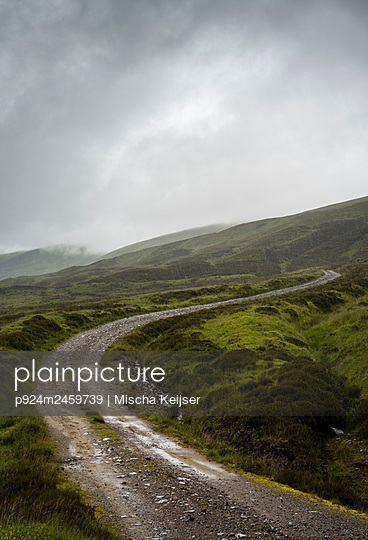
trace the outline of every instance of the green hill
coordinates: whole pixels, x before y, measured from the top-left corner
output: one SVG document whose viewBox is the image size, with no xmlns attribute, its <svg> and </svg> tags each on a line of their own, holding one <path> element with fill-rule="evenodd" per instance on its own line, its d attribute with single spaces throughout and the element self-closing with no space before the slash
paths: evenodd
<svg viewBox="0 0 368 540">
<path fill-rule="evenodd" d="M 135 243 L 121 248 L 112 252 L 102 255 L 90 253 L 84 247 L 68 246 L 54 246 L 46 248 L 41 248 L 25 251 L 20 251 L 9 253 L 0 253 L 0 280 L 24 276 L 29 276 L 42 275 L 55 272 L 70 267 L 87 265 L 98 260 L 115 258 L 128 253 L 134 253 L 150 247 L 162 246 L 170 243 L 224 230 L 231 225 L 218 224 L 205 227 L 194 228 L 153 238 L 148 240 Z"/>
<path fill-rule="evenodd" d="M 164 235 L 143 241 L 128 245 L 101 256 L 100 259 L 110 259 L 129 253 L 133 253 L 148 248 L 160 246 L 175 242 L 189 239 L 207 234 L 218 232 L 230 227 L 232 225 L 218 224 L 204 227 L 193 228 L 169 234 Z"/>
<path fill-rule="evenodd" d="M 342 264 L 356 259 L 366 259 L 368 254 L 368 197 L 337 204 L 291 216 L 264 220 L 238 225 L 219 232 L 173 243 L 164 246 L 142 250 L 137 253 L 126 254 L 111 260 L 110 267 L 129 267 L 166 266 L 181 263 L 209 263 L 213 271 L 221 274 L 252 273 L 269 275 L 283 271 L 289 271 L 314 266 Z M 98 262 L 94 267 L 102 266 Z"/>
<path fill-rule="evenodd" d="M 88 253 L 84 247 L 64 246 L 54 246 L 49 248 L 39 248 L 31 250 L 0 254 L 0 279 L 29 275 L 40 275 L 60 270 L 73 265 L 86 265 L 96 260 L 97 255 Z"/>
<path fill-rule="evenodd" d="M 96 262 L 82 269 L 68 269 L 50 278 L 67 282 L 74 282 L 84 281 L 98 283 L 115 281 L 115 283 L 132 282 L 138 283 L 156 281 L 179 280 L 204 276 L 222 276 L 250 274 L 262 277 L 314 267 L 334 267 L 354 261 L 365 261 L 368 257 L 368 197 L 285 217 L 269 219 L 238 225 L 225 230 L 121 255 Z"/>
</svg>

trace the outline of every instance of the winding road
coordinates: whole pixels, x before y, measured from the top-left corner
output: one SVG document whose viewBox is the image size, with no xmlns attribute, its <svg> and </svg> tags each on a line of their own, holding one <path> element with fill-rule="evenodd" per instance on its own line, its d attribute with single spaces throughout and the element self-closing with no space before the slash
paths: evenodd
<svg viewBox="0 0 368 540">
<path fill-rule="evenodd" d="M 238 538 L 306 539 L 368 539 L 368 520 L 334 508 L 329 504 L 247 475 L 238 474 L 207 459 L 192 448 L 184 446 L 172 438 L 158 432 L 148 423 L 136 417 L 105 417 L 106 429 L 102 434 L 93 429 L 87 418 L 79 417 L 46 417 L 58 449 L 58 455 L 68 476 L 89 493 L 92 501 L 104 509 L 109 520 L 121 533 L 123 538 L 154 540 L 162 539 L 179 540 L 195 539 L 222 540 Z M 140 315 L 112 322 L 75 336 L 57 350 L 64 351 L 104 351 L 117 339 L 138 327 L 152 321 L 205 309 L 263 298 L 321 285 L 338 277 L 337 272 L 325 271 L 321 278 L 301 285 L 243 298 Z"/>
<path fill-rule="evenodd" d="M 102 325 L 90 330 L 77 335 L 69 340 L 58 348 L 59 351 L 81 350 L 98 351 L 104 351 L 118 339 L 137 328 L 150 322 L 202 310 L 228 305 L 251 301 L 315 287 L 326 283 L 340 277 L 340 274 L 330 270 L 324 271 L 324 275 L 312 281 L 286 288 L 274 290 L 251 296 L 212 303 L 173 309 L 149 313 L 118 320 Z"/>
</svg>

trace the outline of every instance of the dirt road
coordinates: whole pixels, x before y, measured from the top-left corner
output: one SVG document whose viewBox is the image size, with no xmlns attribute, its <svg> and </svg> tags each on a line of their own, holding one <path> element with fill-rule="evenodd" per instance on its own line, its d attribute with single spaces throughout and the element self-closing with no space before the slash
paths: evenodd
<svg viewBox="0 0 368 540">
<path fill-rule="evenodd" d="M 105 509 L 111 523 L 126 537 L 132 539 L 156 539 L 185 540 L 189 539 L 222 540 L 238 538 L 311 539 L 368 539 L 368 520 L 334 509 L 329 505 L 309 499 L 292 491 L 270 486 L 247 476 L 240 475 L 208 460 L 197 452 L 158 432 L 149 424 L 137 417 L 105 417 L 107 429 L 97 433 L 86 418 L 74 417 L 48 417 L 47 421 L 59 448 L 59 457 L 67 474 L 91 495 L 91 500 Z M 321 278 L 303 285 L 252 297 L 137 316 L 107 324 L 76 336 L 61 346 L 59 350 L 104 350 L 119 337 L 141 325 L 154 320 L 226 304 L 239 302 L 319 285 L 337 277 L 336 273 L 329 271 Z"/>
</svg>

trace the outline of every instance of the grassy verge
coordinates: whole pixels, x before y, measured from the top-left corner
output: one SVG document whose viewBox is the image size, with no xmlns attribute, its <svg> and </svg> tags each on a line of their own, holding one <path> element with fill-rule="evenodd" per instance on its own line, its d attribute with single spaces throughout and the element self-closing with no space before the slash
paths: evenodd
<svg viewBox="0 0 368 540">
<path fill-rule="evenodd" d="M 42 418 L 1 417 L 0 424 L 0 539 L 27 539 L 42 540 L 46 539 L 67 540 L 79 540 L 96 539 L 117 540 L 121 536 L 109 530 L 97 519 L 94 508 L 84 502 L 82 493 L 77 486 L 65 480 L 58 466 L 52 459 L 54 449 Z"/>
<path fill-rule="evenodd" d="M 340 505 L 368 514 L 368 495 L 366 489 L 368 478 L 368 439 L 362 439 L 356 425 L 348 432 L 338 437 L 332 437 L 328 431 L 303 418 L 266 418 L 262 417 L 242 418 L 199 418 L 189 417 L 180 419 L 157 416 L 150 416 L 149 420 L 155 423 L 159 430 L 180 438 L 183 442 L 195 447 L 209 458 L 234 467 L 240 471 L 260 475 L 303 492 L 315 495 Z"/>
</svg>

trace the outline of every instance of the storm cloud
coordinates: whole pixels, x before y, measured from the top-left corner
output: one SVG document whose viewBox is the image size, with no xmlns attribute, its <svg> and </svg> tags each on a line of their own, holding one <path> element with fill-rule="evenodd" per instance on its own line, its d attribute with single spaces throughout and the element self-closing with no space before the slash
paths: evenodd
<svg viewBox="0 0 368 540">
<path fill-rule="evenodd" d="M 82 244 L 104 252 L 132 242 L 181 229 L 213 223 L 240 222 L 287 214 L 366 195 L 368 123 L 368 5 L 366 1 L 313 0 L 47 0 L 0 0 L 0 248 L 7 250 L 64 243 Z"/>
</svg>

